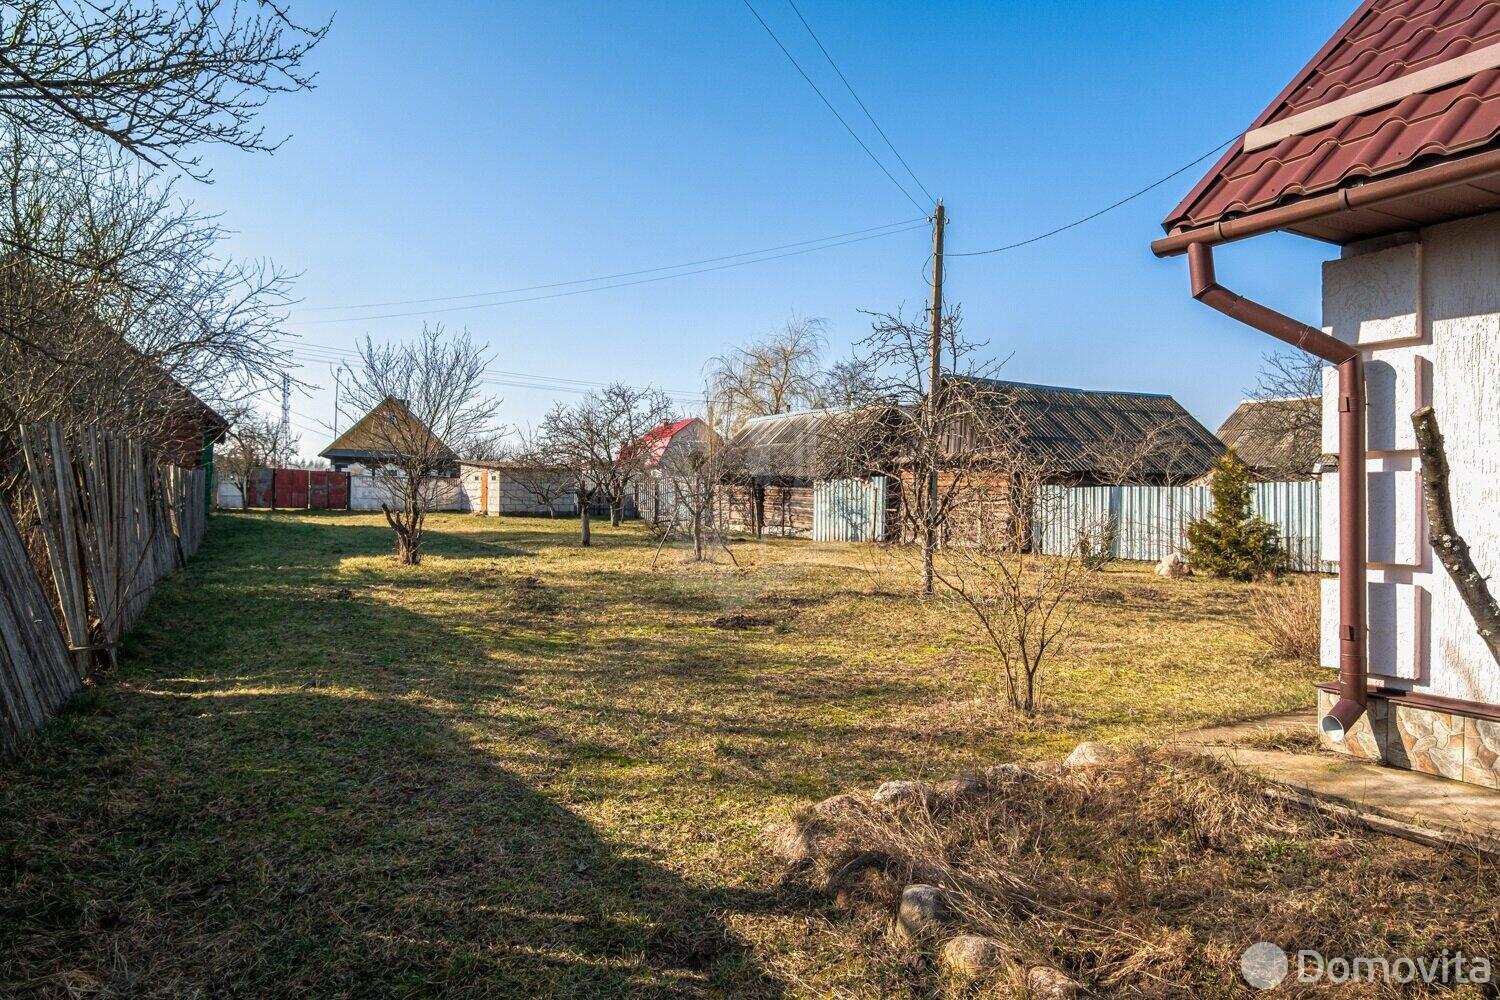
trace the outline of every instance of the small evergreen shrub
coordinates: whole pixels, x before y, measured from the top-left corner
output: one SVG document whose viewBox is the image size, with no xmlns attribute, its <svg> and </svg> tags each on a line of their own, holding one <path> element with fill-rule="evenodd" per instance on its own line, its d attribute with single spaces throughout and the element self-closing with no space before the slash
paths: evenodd
<svg viewBox="0 0 1500 1000">
<path fill-rule="evenodd" d="M 1215 465 L 1210 488 L 1214 506 L 1206 517 L 1189 525 L 1187 533 L 1190 562 L 1195 569 L 1213 576 L 1243 581 L 1277 573 L 1283 564 L 1284 557 L 1277 528 L 1252 511 L 1252 482 L 1249 468 L 1230 451 Z"/>
</svg>

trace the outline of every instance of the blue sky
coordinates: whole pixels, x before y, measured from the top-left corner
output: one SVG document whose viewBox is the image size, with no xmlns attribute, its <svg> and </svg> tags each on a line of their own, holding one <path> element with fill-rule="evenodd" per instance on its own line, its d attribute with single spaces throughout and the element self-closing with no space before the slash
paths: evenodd
<svg viewBox="0 0 1500 1000">
<path fill-rule="evenodd" d="M 539 301 L 467 309 L 485 298 L 354 310 L 333 307 L 514 289 L 709 258 L 915 219 L 919 213 L 853 142 L 739 0 L 668 3 L 363 3 L 337 10 L 332 32 L 313 57 L 319 88 L 272 101 L 262 120 L 291 139 L 273 157 L 214 151 L 215 183 L 186 189 L 201 207 L 224 213 L 237 255 L 270 258 L 302 275 L 289 328 L 304 359 L 352 348 L 357 338 L 403 339 L 427 320 L 467 328 L 491 350 L 494 370 L 590 384 L 617 380 L 695 392 L 707 358 L 797 315 L 825 318 L 835 355 L 866 332 L 862 309 L 922 308 L 930 236 L 923 229 L 764 263 Z M 1100 208 L 1166 174 L 1241 131 L 1347 16 L 1353 0 L 1271 0 L 1247 3 L 905 3 L 798 0 L 802 11 L 922 182 L 948 205 L 950 251 L 978 250 L 1025 238 Z M 1156 261 L 1147 248 L 1165 214 L 1209 165 L 1204 163 L 1109 216 L 1015 252 L 950 260 L 946 297 L 963 305 L 969 336 L 988 341 L 1010 378 L 1070 386 L 1170 392 L 1213 428 L 1251 385 L 1269 341 L 1191 301 L 1183 261 Z M 1311 322 L 1319 319 L 1318 263 L 1337 249 L 1294 237 L 1271 235 L 1220 252 L 1220 276 L 1232 286 Z M 752 2 L 897 177 L 901 172 L 783 0 Z M 309 360 L 300 376 L 318 387 L 292 400 L 306 455 L 325 446 L 334 412 L 328 363 Z M 508 424 L 533 423 L 564 390 L 495 385 Z M 333 5 L 299 0 L 303 19 L 334 13 Z"/>
</svg>

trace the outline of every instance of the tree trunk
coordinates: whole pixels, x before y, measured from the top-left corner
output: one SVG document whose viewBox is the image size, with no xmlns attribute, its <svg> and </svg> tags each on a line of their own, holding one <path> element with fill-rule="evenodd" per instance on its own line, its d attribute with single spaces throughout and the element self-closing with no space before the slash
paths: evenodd
<svg viewBox="0 0 1500 1000">
<path fill-rule="evenodd" d="M 693 516 L 692 533 L 694 549 L 694 561 L 702 561 L 703 555 L 702 518 L 700 509 L 695 509 Z"/>
<path fill-rule="evenodd" d="M 553 503 L 550 499 L 546 504 L 549 519 L 556 519 L 557 515 Z"/>
<path fill-rule="evenodd" d="M 934 533 L 930 526 L 924 526 L 922 531 L 921 548 L 921 596 L 930 598 L 934 593 Z"/>
<path fill-rule="evenodd" d="M 581 547 L 587 547 L 591 545 L 590 503 L 588 498 L 582 498 L 580 502 L 580 513 Z"/>
<path fill-rule="evenodd" d="M 623 505 L 623 500 L 620 496 L 612 495 L 610 498 L 610 522 L 612 527 L 620 527 L 623 519 L 622 511 Z"/>
<path fill-rule="evenodd" d="M 1424 406 L 1412 415 L 1421 460 L 1424 497 L 1429 523 L 1429 541 L 1439 561 L 1450 576 L 1476 624 L 1477 630 L 1496 662 L 1500 664 L 1500 606 L 1489 591 L 1487 581 L 1473 562 L 1467 542 L 1458 532 L 1454 519 L 1448 485 L 1449 471 L 1443 440 L 1433 408 Z"/>
</svg>

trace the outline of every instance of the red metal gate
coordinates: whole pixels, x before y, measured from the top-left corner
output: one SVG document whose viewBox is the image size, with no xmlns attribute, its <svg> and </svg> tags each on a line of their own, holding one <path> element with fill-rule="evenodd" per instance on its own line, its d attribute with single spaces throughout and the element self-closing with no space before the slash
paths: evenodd
<svg viewBox="0 0 1500 1000">
<path fill-rule="evenodd" d="M 267 468 L 252 469 L 247 479 L 247 495 L 244 499 L 246 507 L 253 508 L 268 508 L 274 506 L 274 470 Z"/>
<path fill-rule="evenodd" d="M 273 469 L 263 468 L 252 470 L 248 480 L 246 506 L 251 508 L 302 509 L 348 509 L 350 500 L 350 481 L 348 473 L 329 471 L 312 471 L 301 469 Z"/>
<path fill-rule="evenodd" d="M 347 509 L 349 502 L 349 477 L 347 473 L 328 471 L 314 471 L 309 474 L 308 495 L 308 508 L 313 509 Z"/>
<path fill-rule="evenodd" d="M 275 507 L 282 509 L 305 509 L 308 505 L 308 471 L 299 469 L 276 469 L 275 474 Z"/>
</svg>

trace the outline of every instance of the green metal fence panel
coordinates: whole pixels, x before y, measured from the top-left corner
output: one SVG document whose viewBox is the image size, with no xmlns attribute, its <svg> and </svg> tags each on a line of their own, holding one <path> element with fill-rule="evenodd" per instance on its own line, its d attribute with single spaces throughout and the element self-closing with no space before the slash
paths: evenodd
<svg viewBox="0 0 1500 1000">
<path fill-rule="evenodd" d="M 813 540 L 820 541 L 866 542 L 885 539 L 886 480 L 881 475 L 865 479 L 820 480 L 814 483 L 814 515 Z"/>
</svg>

